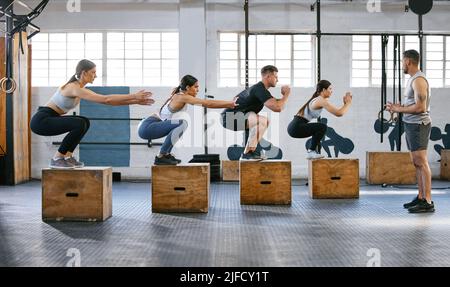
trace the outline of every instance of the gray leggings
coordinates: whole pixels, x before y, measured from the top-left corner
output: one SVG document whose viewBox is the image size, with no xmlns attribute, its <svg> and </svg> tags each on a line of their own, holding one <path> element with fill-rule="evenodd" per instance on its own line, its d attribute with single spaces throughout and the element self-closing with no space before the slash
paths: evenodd
<svg viewBox="0 0 450 287">
<path fill-rule="evenodd" d="M 138 134 L 142 139 L 151 140 L 161 138 L 167 136 L 160 150 L 160 154 L 166 154 L 170 153 L 173 147 L 180 138 L 186 129 L 188 125 L 186 121 L 182 119 L 166 120 L 162 121 L 162 120 L 156 117 L 150 116 L 140 122 L 138 129 Z"/>
</svg>

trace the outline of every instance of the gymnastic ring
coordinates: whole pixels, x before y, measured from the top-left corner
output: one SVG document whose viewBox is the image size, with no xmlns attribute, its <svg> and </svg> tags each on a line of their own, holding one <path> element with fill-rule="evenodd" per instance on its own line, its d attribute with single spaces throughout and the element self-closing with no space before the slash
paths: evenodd
<svg viewBox="0 0 450 287">
<path fill-rule="evenodd" d="M 5 91 L 1 88 L 3 86 L 3 82 L 8 78 L 5 77 L 1 79 L 0 82 L 0 91 L 3 92 Z"/>
<path fill-rule="evenodd" d="M 6 93 L 13 93 L 16 89 L 17 86 L 15 80 L 12 78 L 7 78 L 5 77 L 0 80 L 0 87 L 1 91 L 5 92 Z M 6 89 L 8 79 L 11 83 L 11 85 L 10 89 Z"/>
<path fill-rule="evenodd" d="M 385 118 L 384 119 L 388 122 L 386 123 L 391 123 L 396 121 L 396 119 L 394 119 L 394 113 L 390 112 L 389 111 L 390 115 L 389 119 Z M 378 118 L 381 122 L 381 118 L 382 116 L 384 111 L 387 111 L 385 110 L 381 110 L 378 114 Z"/>
<path fill-rule="evenodd" d="M 13 78 L 7 78 L 5 77 L 0 80 L 0 87 L 1 91 L 5 92 L 6 93 L 13 93 L 16 89 L 16 83 Z M 12 81 L 11 82 L 11 88 L 7 90 L 6 89 L 6 85 L 8 80 Z"/>
</svg>

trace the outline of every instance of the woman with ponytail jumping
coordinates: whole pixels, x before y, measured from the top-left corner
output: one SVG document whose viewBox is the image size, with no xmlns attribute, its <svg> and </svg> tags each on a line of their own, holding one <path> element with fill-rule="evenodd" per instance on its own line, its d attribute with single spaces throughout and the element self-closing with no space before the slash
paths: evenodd
<svg viewBox="0 0 450 287">
<path fill-rule="evenodd" d="M 207 108 L 234 108 L 236 105 L 235 101 L 208 100 L 195 98 L 199 91 L 199 84 L 197 79 L 190 75 L 186 75 L 180 80 L 180 85 L 173 90 L 170 97 L 165 102 L 160 109 L 159 114 L 154 114 L 147 118 L 141 121 L 138 127 L 138 133 L 141 138 L 147 140 L 151 140 L 161 138 L 167 136 L 161 147 L 159 154 L 155 158 L 154 165 L 176 165 L 182 161 L 174 157 L 171 153 L 172 148 L 181 137 L 187 127 L 187 121 L 182 119 L 177 119 L 179 113 L 186 110 L 187 104 L 194 105 L 200 105 Z"/>
<path fill-rule="evenodd" d="M 78 105 L 81 99 L 98 103 L 115 106 L 136 104 L 143 105 L 150 105 L 154 103 L 151 92 L 147 92 L 143 90 L 136 93 L 126 95 L 122 94 L 100 95 L 84 87 L 89 83 L 92 83 L 96 77 L 96 65 L 92 62 L 88 60 L 81 60 L 77 65 L 76 72 L 67 83 L 58 89 L 45 106 L 39 107 L 37 112 L 33 116 L 30 123 L 30 128 L 35 134 L 43 136 L 54 136 L 68 133 L 64 138 L 58 150 L 50 161 L 50 168 L 66 169 L 79 168 L 85 165 L 81 162 L 77 161 L 73 156 L 74 151 L 88 130 L 90 125 L 89 121 L 86 117 L 78 116 L 63 116 Z"/>
<path fill-rule="evenodd" d="M 329 99 L 332 94 L 332 87 L 330 82 L 326 80 L 320 80 L 317 85 L 316 90 L 312 97 L 302 106 L 289 125 L 287 130 L 289 135 L 294 138 L 306 138 L 312 136 L 311 145 L 307 151 L 307 159 L 314 159 L 323 158 L 323 157 L 318 150 L 319 143 L 326 133 L 327 125 L 320 123 L 310 123 L 311 120 L 319 118 L 324 107 L 329 112 L 338 117 L 343 116 L 348 110 L 352 101 L 352 94 L 348 91 L 343 98 L 344 103 L 342 107 L 338 108 L 333 105 L 329 102 Z"/>
</svg>

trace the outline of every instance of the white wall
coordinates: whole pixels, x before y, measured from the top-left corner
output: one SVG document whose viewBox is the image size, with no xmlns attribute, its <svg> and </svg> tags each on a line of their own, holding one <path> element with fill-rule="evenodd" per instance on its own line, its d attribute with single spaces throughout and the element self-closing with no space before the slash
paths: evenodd
<svg viewBox="0 0 450 287">
<path fill-rule="evenodd" d="M 197 77 L 204 88 L 217 99 L 231 99 L 242 88 L 218 88 L 218 31 L 242 31 L 244 27 L 243 6 L 236 3 L 226 4 L 207 4 L 206 28 L 203 19 L 205 11 L 201 0 L 184 0 L 179 4 L 155 4 L 143 3 L 106 5 L 100 4 L 82 4 L 82 13 L 68 13 L 63 4 L 51 4 L 36 22 L 44 31 L 133 30 L 178 30 L 180 35 L 180 74 L 190 73 Z M 412 32 L 417 31 L 417 17 L 412 13 L 404 13 L 402 5 L 383 5 L 381 13 L 368 13 L 365 5 L 343 4 L 324 5 L 322 9 L 322 32 L 359 32 L 363 31 Z M 389 151 L 389 144 L 386 135 L 384 144 L 379 144 L 379 135 L 373 131 L 373 125 L 379 110 L 380 92 L 379 88 L 353 88 L 354 100 L 350 111 L 342 118 L 335 118 L 325 113 L 330 125 L 341 135 L 352 139 L 356 148 L 348 157 L 360 159 L 360 176 L 365 177 L 365 151 Z M 280 4 L 256 4 L 251 7 L 250 18 L 250 29 L 256 31 L 315 31 L 315 12 L 311 12 L 308 4 Z M 272 125 L 267 139 L 281 145 L 285 159 L 293 160 L 293 178 L 305 178 L 307 174 L 307 163 L 304 157 L 304 145 L 306 140 L 292 139 L 286 134 L 286 127 L 300 106 L 314 92 L 312 87 L 294 88 L 286 109 L 280 114 L 272 114 Z M 351 38 L 323 36 L 322 41 L 322 78 L 330 80 L 335 90 L 332 100 L 336 105 L 342 103 L 342 95 L 349 89 L 351 72 Z M 125 178 L 148 178 L 153 159 L 159 147 L 131 146 L 131 167 L 115 168 Z M 186 133 L 181 145 L 188 143 L 195 144 L 192 148 L 175 148 L 173 152 L 184 161 L 188 161 L 195 153 L 202 153 L 203 129 L 201 117 L 202 109 L 198 107 L 189 107 L 189 114 L 197 116 L 191 123 L 191 128 Z M 210 110 L 208 116 L 213 126 L 209 132 L 210 153 L 219 153 L 222 159 L 226 159 L 226 149 L 232 143 L 241 143 L 240 135 L 225 130 L 216 122 L 219 111 Z M 49 143 L 62 137 L 46 138 L 32 135 L 32 177 L 40 178 L 40 169 L 45 166 L 56 148 Z M 442 129 L 449 120 L 447 108 L 450 103 L 448 96 L 449 89 L 432 89 L 432 124 Z M 423 19 L 425 32 L 440 31 L 450 31 L 448 16 L 450 6 L 435 4 L 434 10 Z M 134 87 L 131 90 L 146 88 L 153 92 L 157 103 L 151 107 L 131 106 L 131 117 L 145 117 L 157 109 L 170 93 L 170 88 Z M 47 101 L 56 88 L 37 88 L 33 89 L 33 110 Z M 440 142 L 430 142 L 429 157 L 434 177 L 439 174 L 438 157 L 432 147 Z M 131 141 L 142 141 L 137 136 L 136 123 L 131 126 Z M 275 97 L 281 96 L 278 87 L 270 90 Z M 228 141 L 226 145 L 216 146 L 222 136 Z M 208 38 L 205 45 L 205 27 Z M 404 138 L 402 150 L 406 150 Z"/>
</svg>

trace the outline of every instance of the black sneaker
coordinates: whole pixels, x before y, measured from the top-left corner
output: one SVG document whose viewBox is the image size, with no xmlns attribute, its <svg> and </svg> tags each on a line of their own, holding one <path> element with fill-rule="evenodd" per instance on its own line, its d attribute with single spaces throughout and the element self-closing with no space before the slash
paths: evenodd
<svg viewBox="0 0 450 287">
<path fill-rule="evenodd" d="M 168 154 L 164 156 L 166 157 L 177 162 L 178 164 L 181 163 L 181 160 L 176 158 L 171 154 Z"/>
<path fill-rule="evenodd" d="M 404 204 L 403 207 L 406 209 L 408 209 L 418 204 L 420 200 L 417 195 L 412 201 Z"/>
<path fill-rule="evenodd" d="M 257 152 L 251 151 L 252 152 L 244 153 L 242 154 L 241 159 L 242 160 L 247 160 L 260 161 L 265 159 L 266 158 Z"/>
<path fill-rule="evenodd" d="M 433 202 L 432 201 L 430 205 L 425 199 L 420 199 L 418 204 L 414 206 L 409 208 L 408 211 L 411 213 L 422 213 L 433 212 L 435 211 Z"/>
<path fill-rule="evenodd" d="M 154 166 L 155 165 L 176 165 L 179 163 L 175 160 L 173 160 L 165 156 L 161 157 L 155 156 Z"/>
</svg>

